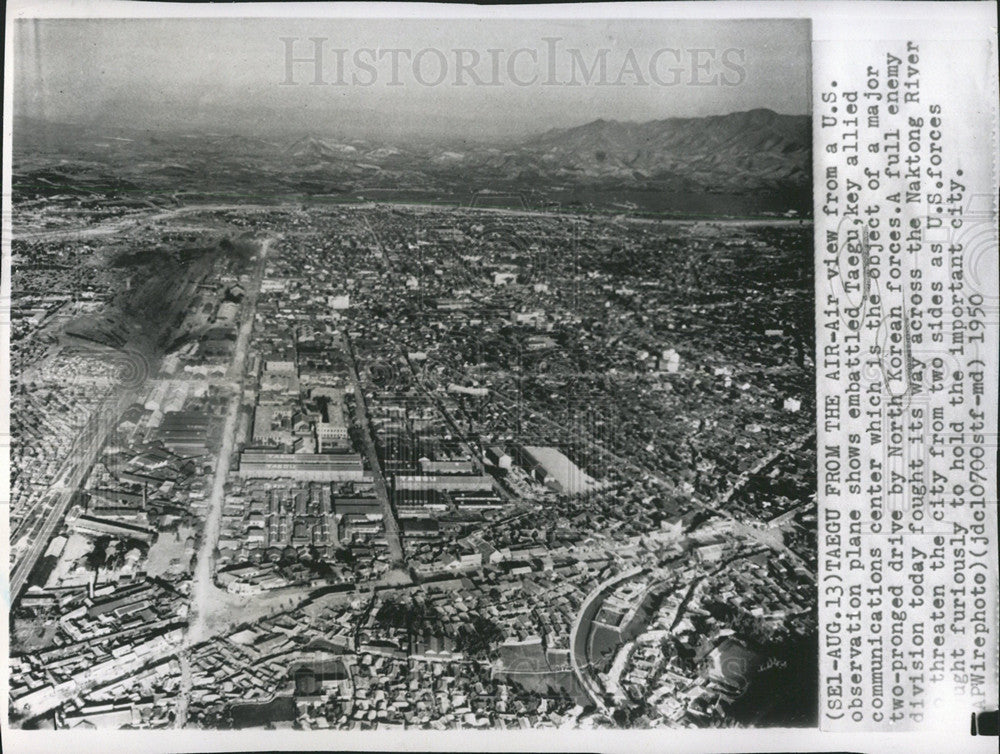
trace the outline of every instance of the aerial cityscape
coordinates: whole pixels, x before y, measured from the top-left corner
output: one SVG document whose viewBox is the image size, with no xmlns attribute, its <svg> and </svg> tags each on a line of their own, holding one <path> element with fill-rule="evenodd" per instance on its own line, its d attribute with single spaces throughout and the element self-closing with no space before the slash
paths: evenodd
<svg viewBox="0 0 1000 754">
<path fill-rule="evenodd" d="M 817 722 L 816 473 L 810 117 L 759 107 L 695 116 L 668 114 L 636 124 L 604 117 L 490 141 L 368 138 L 347 133 L 165 128 L 55 118 L 24 108 L 14 119 L 10 334 L 10 726 L 32 729 L 133 728 L 349 730 L 811 726 Z"/>
</svg>

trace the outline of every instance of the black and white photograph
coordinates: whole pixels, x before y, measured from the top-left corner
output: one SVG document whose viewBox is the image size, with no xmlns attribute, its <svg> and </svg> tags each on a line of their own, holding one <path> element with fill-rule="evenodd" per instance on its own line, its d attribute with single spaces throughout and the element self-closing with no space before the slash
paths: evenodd
<svg viewBox="0 0 1000 754">
<path fill-rule="evenodd" d="M 8 28 L 9 221 L 5 220 L 9 355 L 7 728 L 27 739 L 41 731 L 300 731 L 335 747 L 335 732 L 472 732 L 812 728 L 821 725 L 821 684 L 819 586 L 818 489 L 833 495 L 828 448 L 817 459 L 817 277 L 814 213 L 833 194 L 814 195 L 813 24 L 804 18 L 493 17 L 432 18 L 402 12 L 397 16 L 65 17 L 15 18 Z M 844 84 L 822 82 L 832 93 L 824 118 L 845 118 L 853 101 Z"/>
</svg>

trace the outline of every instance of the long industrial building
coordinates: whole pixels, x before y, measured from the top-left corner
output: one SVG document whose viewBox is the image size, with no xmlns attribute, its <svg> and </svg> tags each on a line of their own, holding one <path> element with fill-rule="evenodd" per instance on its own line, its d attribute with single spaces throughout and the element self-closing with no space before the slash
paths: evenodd
<svg viewBox="0 0 1000 754">
<path fill-rule="evenodd" d="M 438 475 L 395 475 L 394 480 L 394 490 L 399 491 L 412 491 L 433 490 L 437 491 L 456 490 L 492 490 L 494 481 L 489 475 L 474 475 L 440 474 Z"/>
<path fill-rule="evenodd" d="M 306 481 L 363 481 L 364 471 L 360 455 L 356 453 L 338 454 L 303 454 L 279 453 L 258 449 L 248 449 L 241 452 L 238 474 L 244 478 L 288 478 Z"/>
</svg>

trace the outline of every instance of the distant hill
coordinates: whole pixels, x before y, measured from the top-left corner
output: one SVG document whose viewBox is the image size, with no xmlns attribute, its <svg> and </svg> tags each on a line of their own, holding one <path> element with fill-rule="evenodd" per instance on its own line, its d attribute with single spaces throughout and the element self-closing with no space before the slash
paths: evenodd
<svg viewBox="0 0 1000 754">
<path fill-rule="evenodd" d="M 758 190 L 810 186 L 811 130 L 809 116 L 782 115 L 762 109 L 704 118 L 675 118 L 639 123 L 598 120 L 575 128 L 551 130 L 522 143 L 522 156 L 534 156 L 540 173 L 585 180 L 607 180 L 664 183 L 680 189 L 738 193 Z"/>
<path fill-rule="evenodd" d="M 289 156 L 301 161 L 313 162 L 318 161 L 337 161 L 357 152 L 355 147 L 309 136 L 296 140 L 285 148 L 284 153 Z"/>
</svg>

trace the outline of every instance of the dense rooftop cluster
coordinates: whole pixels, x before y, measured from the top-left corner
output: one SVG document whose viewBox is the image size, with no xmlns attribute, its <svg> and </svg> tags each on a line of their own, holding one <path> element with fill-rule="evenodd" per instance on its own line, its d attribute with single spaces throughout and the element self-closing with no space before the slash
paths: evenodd
<svg viewBox="0 0 1000 754">
<path fill-rule="evenodd" d="M 136 229 L 136 239 L 186 265 L 178 275 L 163 334 L 148 341 L 148 373 L 123 390 L 120 369 L 102 377 L 121 406 L 90 436 L 96 452 L 74 480 L 52 541 L 14 612 L 13 711 L 34 725 L 368 728 L 546 727 L 568 725 L 714 725 L 761 713 L 747 692 L 767 674 L 789 672 L 794 649 L 815 641 L 813 373 L 809 229 L 790 225 L 661 222 L 608 217 L 384 207 L 288 207 L 206 210 L 152 245 L 152 228 Z M 108 295 L 74 331 L 126 350 L 134 335 L 115 326 L 136 300 Z M 43 490 L 60 471 L 59 452 L 84 423 L 52 389 L 68 417 L 36 428 L 55 448 L 35 473 Z M 31 322 L 48 333 L 46 309 Z"/>
</svg>

